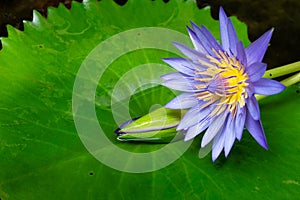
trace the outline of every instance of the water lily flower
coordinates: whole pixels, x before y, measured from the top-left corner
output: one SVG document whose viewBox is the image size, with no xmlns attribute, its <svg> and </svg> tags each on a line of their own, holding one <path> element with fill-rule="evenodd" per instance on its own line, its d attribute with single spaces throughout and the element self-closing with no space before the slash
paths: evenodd
<svg viewBox="0 0 300 200">
<path fill-rule="evenodd" d="M 258 103 L 254 95 L 256 94 L 265 95 L 272 95 L 280 92 L 284 90 L 285 86 L 274 80 L 262 78 L 266 70 L 267 66 L 262 60 L 267 49 L 273 30 L 269 30 L 245 49 L 243 45 L 238 39 L 236 32 L 231 21 L 226 15 L 223 9 L 220 7 L 219 18 L 220 24 L 221 44 L 217 41 L 205 26 L 199 27 L 192 22 L 187 29 L 194 48 L 190 48 L 182 44 L 173 43 L 187 58 L 167 58 L 162 60 L 178 71 L 162 76 L 164 80 L 163 85 L 172 89 L 184 92 L 165 105 L 166 108 L 173 109 L 189 109 L 180 122 L 177 129 L 186 132 L 184 140 L 187 141 L 195 137 L 202 132 L 206 130 L 201 142 L 201 148 L 204 148 L 207 144 L 212 144 L 212 160 L 215 161 L 224 148 L 225 156 L 227 157 L 233 145 L 235 139 L 241 140 L 244 127 L 246 127 L 255 140 L 264 148 L 268 149 L 267 143 L 260 117 L 260 112 Z"/>
</svg>

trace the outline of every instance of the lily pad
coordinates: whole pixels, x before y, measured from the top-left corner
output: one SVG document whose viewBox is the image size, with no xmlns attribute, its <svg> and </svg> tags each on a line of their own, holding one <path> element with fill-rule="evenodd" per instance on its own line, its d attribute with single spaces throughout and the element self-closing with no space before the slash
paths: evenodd
<svg viewBox="0 0 300 200">
<path fill-rule="evenodd" d="M 298 86 L 291 87 L 281 94 L 263 99 L 261 103 L 262 119 L 269 145 L 269 151 L 264 151 L 246 132 L 240 143 L 236 143 L 227 159 L 222 157 L 213 164 L 209 156 L 199 160 L 198 155 L 200 137 L 188 145 L 178 142 L 178 148 L 172 147 L 168 157 L 160 158 L 161 163 L 173 156 L 182 155 L 163 168 L 139 174 L 116 170 L 100 162 L 92 153 L 105 155 L 107 160 L 113 157 L 117 163 L 122 160 L 121 156 L 105 147 L 99 147 L 97 152 L 88 152 L 75 126 L 76 109 L 72 108 L 73 86 L 78 73 L 94 48 L 111 37 L 136 28 L 155 27 L 174 30 L 186 36 L 185 26 L 192 20 L 197 24 L 205 24 L 217 38 L 219 34 L 218 22 L 211 18 L 209 9 L 198 10 L 193 1 L 171 1 L 166 4 L 160 1 L 132 0 L 121 7 L 110 1 L 98 1 L 73 2 L 71 10 L 61 6 L 49 9 L 47 19 L 43 18 L 38 12 L 34 12 L 34 18 L 32 22 L 25 21 L 23 32 L 8 26 L 8 38 L 1 38 L 3 48 L 0 53 L 0 170 L 0 199 L 181 199 L 292 199 L 298 197 L 300 192 L 299 145 L 300 114 L 299 109 L 300 99 Z M 117 82 L 122 78 L 136 77 L 129 79 L 136 83 L 147 81 L 170 70 L 160 59 L 175 56 L 176 52 L 150 48 L 142 48 L 122 54 L 108 66 L 97 83 L 96 95 L 87 101 L 95 102 L 96 115 L 108 141 L 132 155 L 123 164 L 128 167 L 144 164 L 135 162 L 134 156 L 169 148 L 164 144 L 126 143 L 118 142 L 113 132 L 120 123 L 115 118 L 126 121 L 128 116 L 137 117 L 147 114 L 153 105 L 163 105 L 175 96 L 174 92 L 152 83 L 136 87 L 129 99 L 113 98 L 123 93 L 114 93 L 115 86 L 119 84 L 126 91 L 131 82 Z M 234 23 L 240 37 L 245 43 L 249 44 L 246 34 L 246 26 L 235 19 Z M 114 52 L 126 46 L 127 42 L 111 44 L 107 51 Z M 128 115 L 118 112 L 115 117 L 111 108 L 122 109 L 128 106 Z M 145 65 L 136 70 L 145 69 L 143 76 L 132 69 L 141 65 Z M 157 158 L 153 157 L 147 164 L 158 163 Z M 94 140 L 92 144 L 99 145 L 104 141 Z M 83 99 L 90 93 L 86 92 L 80 95 Z M 92 77 L 95 71 L 91 70 L 87 73 Z M 84 131 L 89 134 L 93 127 Z M 135 76 L 125 76 L 130 72 Z M 186 152 L 176 152 L 177 148 Z M 174 38 L 169 37 L 170 45 Z"/>
</svg>

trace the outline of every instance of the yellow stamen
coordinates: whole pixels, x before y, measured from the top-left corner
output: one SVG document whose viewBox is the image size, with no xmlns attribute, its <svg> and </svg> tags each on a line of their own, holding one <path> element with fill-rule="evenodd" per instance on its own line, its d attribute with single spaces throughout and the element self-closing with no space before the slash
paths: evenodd
<svg viewBox="0 0 300 200">
<path fill-rule="evenodd" d="M 201 60 L 199 60 L 199 63 L 204 66 L 211 68 L 216 68 L 216 66 L 208 62 Z"/>
<path fill-rule="evenodd" d="M 199 71 L 194 74 L 203 75 L 209 78 L 196 78 L 193 80 L 197 80 L 203 83 L 196 86 L 197 89 L 203 89 L 208 88 L 208 90 L 196 94 L 197 98 L 203 101 L 208 101 L 201 107 L 204 108 L 213 104 L 217 105 L 211 113 L 210 116 L 218 115 L 222 112 L 227 108 L 232 113 L 232 117 L 236 115 L 238 105 L 241 107 L 245 106 L 245 99 L 249 97 L 245 89 L 248 85 L 247 81 L 249 77 L 245 72 L 243 64 L 234 56 L 230 56 L 225 52 L 212 49 L 216 57 L 210 55 L 206 56 L 209 61 L 210 62 L 199 60 L 199 63 L 207 68 L 206 70 L 199 72 Z M 211 82 L 212 84 L 211 89 L 209 89 Z"/>
</svg>

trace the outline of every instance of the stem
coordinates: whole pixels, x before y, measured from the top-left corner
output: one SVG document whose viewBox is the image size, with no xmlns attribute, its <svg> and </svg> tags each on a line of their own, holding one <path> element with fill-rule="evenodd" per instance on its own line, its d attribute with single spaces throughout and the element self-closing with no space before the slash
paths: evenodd
<svg viewBox="0 0 300 200">
<path fill-rule="evenodd" d="M 280 82 L 287 87 L 297 83 L 300 82 L 300 73 L 298 73 L 288 78 L 283 80 L 283 81 Z"/>
<path fill-rule="evenodd" d="M 300 71 L 300 61 L 293 63 L 279 67 L 272 69 L 266 71 L 263 77 L 266 78 L 274 78 L 285 75 L 295 72 Z"/>
<path fill-rule="evenodd" d="M 300 72 L 290 77 L 285 79 L 282 81 L 280 82 L 287 87 L 297 83 L 300 82 Z M 265 97 L 267 96 L 257 95 L 256 94 L 256 98 L 258 101 L 264 98 Z"/>
</svg>

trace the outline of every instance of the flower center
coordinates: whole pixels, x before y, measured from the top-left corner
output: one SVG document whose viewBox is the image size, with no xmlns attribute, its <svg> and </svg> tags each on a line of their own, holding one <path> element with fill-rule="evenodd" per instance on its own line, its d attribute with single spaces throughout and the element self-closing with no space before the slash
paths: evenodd
<svg viewBox="0 0 300 200">
<path fill-rule="evenodd" d="M 245 100 L 248 96 L 248 95 L 245 89 L 248 85 L 247 80 L 248 80 L 248 76 L 245 72 L 244 66 L 242 64 L 236 57 L 230 56 L 225 52 L 220 51 L 218 52 L 213 49 L 213 51 L 217 58 L 207 55 L 207 61 L 199 60 L 200 64 L 205 67 L 207 67 L 207 69 L 203 71 L 195 71 L 195 75 L 201 76 L 194 79 L 198 80 L 201 84 L 194 86 L 202 92 L 196 93 L 196 97 L 201 100 L 207 102 L 202 106 L 203 108 L 213 104 L 217 105 L 213 111 L 211 115 L 217 115 L 227 109 L 235 114 L 238 105 L 241 107 L 245 106 Z"/>
</svg>

